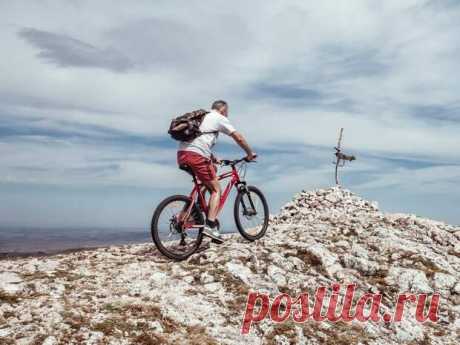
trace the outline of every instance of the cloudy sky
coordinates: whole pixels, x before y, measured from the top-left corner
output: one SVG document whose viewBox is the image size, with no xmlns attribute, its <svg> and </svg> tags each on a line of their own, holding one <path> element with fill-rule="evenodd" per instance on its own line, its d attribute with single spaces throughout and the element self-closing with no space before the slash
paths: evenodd
<svg viewBox="0 0 460 345">
<path fill-rule="evenodd" d="M 333 151 L 339 128 L 344 127 L 344 148 L 359 158 L 344 170 L 343 185 L 365 197 L 378 201 L 384 210 L 413 213 L 460 224 L 460 180 L 460 79 L 458 75 L 460 56 L 460 7 L 456 1 L 203 1 L 0 1 L 0 37 L 2 57 L 0 61 L 0 226 L 148 226 L 151 210 L 162 198 L 172 193 L 185 193 L 190 186 L 190 179 L 175 167 L 175 144 L 166 134 L 170 118 L 190 110 L 208 107 L 213 100 L 223 98 L 230 103 L 230 119 L 260 154 L 259 163 L 250 167 L 248 179 L 266 192 L 273 213 L 297 191 L 333 185 Z M 222 138 L 216 149 L 219 157 L 236 158 L 242 154 L 228 138 Z"/>
</svg>

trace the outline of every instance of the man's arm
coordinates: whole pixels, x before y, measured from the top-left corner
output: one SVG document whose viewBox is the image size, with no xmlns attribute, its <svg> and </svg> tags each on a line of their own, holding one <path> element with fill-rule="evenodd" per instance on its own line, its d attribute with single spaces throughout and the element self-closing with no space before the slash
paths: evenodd
<svg viewBox="0 0 460 345">
<path fill-rule="evenodd" d="M 219 160 L 212 152 L 211 157 L 211 159 L 212 163 L 216 164 L 220 164 L 221 162 L 220 158 Z"/>
<path fill-rule="evenodd" d="M 247 156 L 246 158 L 250 161 L 254 159 L 255 159 L 256 155 L 252 150 L 243 136 L 238 132 L 234 131 L 230 136 L 234 139 L 237 144 L 246 152 Z"/>
</svg>

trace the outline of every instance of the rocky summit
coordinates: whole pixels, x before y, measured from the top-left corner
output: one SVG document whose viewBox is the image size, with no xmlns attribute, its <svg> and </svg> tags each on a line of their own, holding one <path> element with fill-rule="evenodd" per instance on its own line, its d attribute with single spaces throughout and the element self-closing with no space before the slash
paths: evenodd
<svg viewBox="0 0 460 345">
<path fill-rule="evenodd" d="M 346 189 L 336 187 L 328 189 L 299 193 L 272 218 L 266 237 L 250 244 L 237 234 L 230 235 L 222 246 L 204 243 L 202 250 L 183 262 L 172 262 L 161 256 L 151 243 L 89 250 L 44 257 L 18 258 L 4 258 L 0 262 L 0 344 L 302 344 L 458 344 L 460 336 L 460 227 L 407 214 L 389 214 L 379 211 L 378 204 L 364 200 Z M 309 320 L 299 323 L 289 319 L 278 324 L 267 317 L 260 322 L 254 322 L 247 335 L 240 334 L 249 291 L 269 294 L 271 300 L 281 293 L 287 293 L 294 298 L 303 292 L 313 296 L 320 285 L 329 287 L 335 284 L 356 284 L 356 295 L 379 294 L 382 298 L 378 313 L 383 314 L 396 308 L 397 295 L 403 292 L 441 296 L 436 321 L 419 322 L 414 318 L 415 303 L 408 303 L 400 322 L 322 321 Z M 338 295 L 344 297 L 344 287 Z"/>
</svg>

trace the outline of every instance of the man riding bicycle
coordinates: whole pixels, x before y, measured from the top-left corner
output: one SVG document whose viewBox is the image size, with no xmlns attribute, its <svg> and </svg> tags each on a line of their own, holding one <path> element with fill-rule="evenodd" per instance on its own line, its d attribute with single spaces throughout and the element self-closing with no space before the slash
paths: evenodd
<svg viewBox="0 0 460 345">
<path fill-rule="evenodd" d="M 184 141 L 180 142 L 177 155 L 177 159 L 179 166 L 188 166 L 193 172 L 196 177 L 207 187 L 211 194 L 209 201 L 209 209 L 205 226 L 203 229 L 203 234 L 211 238 L 218 243 L 223 243 L 223 239 L 218 229 L 216 220 L 221 192 L 220 185 L 216 173 L 216 169 L 213 163 L 220 163 L 212 153 L 212 148 L 216 144 L 219 133 L 223 133 L 233 138 L 238 145 L 247 153 L 246 160 L 251 161 L 255 159 L 256 155 L 252 150 L 243 136 L 237 132 L 228 119 L 228 104 L 222 100 L 217 100 L 212 104 L 211 111 L 204 118 L 199 129 L 203 134 L 188 142 Z"/>
</svg>

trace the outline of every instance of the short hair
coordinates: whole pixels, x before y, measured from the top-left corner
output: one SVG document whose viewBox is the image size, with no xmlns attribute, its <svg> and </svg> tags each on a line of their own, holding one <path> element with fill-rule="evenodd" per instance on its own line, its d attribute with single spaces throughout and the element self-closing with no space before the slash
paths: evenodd
<svg viewBox="0 0 460 345">
<path fill-rule="evenodd" d="M 216 110 L 220 110 L 222 107 L 227 106 L 227 102 L 223 100 L 217 100 L 213 102 L 212 105 L 211 109 Z"/>
</svg>

